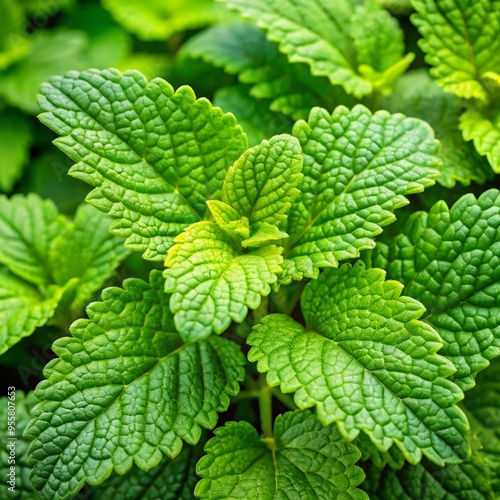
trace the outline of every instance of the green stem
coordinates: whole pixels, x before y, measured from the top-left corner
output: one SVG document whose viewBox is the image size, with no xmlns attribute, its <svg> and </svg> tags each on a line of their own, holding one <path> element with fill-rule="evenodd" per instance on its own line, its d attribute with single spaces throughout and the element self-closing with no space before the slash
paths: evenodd
<svg viewBox="0 0 500 500">
<path fill-rule="evenodd" d="M 298 283 L 294 282 L 288 286 L 282 287 L 280 289 L 274 296 L 274 303 L 276 307 L 276 312 L 282 314 L 291 315 L 294 309 L 302 294 L 304 288 L 307 284 L 308 280 L 304 279 Z"/>
<path fill-rule="evenodd" d="M 265 375 L 260 375 L 259 380 L 261 383 L 261 391 L 259 397 L 259 411 L 261 427 L 264 437 L 268 438 L 273 436 L 272 404 L 272 393 L 270 388 L 265 381 Z"/>
<path fill-rule="evenodd" d="M 261 298 L 261 302 L 258 308 L 253 312 L 254 325 L 260 323 L 263 318 L 268 314 L 268 308 L 269 304 L 268 300 L 268 296 Z"/>
<path fill-rule="evenodd" d="M 368 249 L 361 252 L 361 259 L 364 263 L 366 269 L 371 269 L 372 267 L 372 257 L 373 249 Z"/>
<path fill-rule="evenodd" d="M 296 404 L 294 402 L 293 397 L 287 394 L 283 394 L 277 387 L 275 387 L 271 389 L 272 395 L 276 397 L 277 399 L 291 410 L 296 410 L 297 408 Z"/>
</svg>

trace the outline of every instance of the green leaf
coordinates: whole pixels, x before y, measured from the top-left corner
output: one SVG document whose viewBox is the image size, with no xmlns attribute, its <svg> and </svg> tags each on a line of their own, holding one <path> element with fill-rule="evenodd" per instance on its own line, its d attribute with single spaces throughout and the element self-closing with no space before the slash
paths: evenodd
<svg viewBox="0 0 500 500">
<path fill-rule="evenodd" d="M 182 440 L 193 445 L 200 439 L 201 427 L 212 429 L 217 423 L 217 413 L 227 408 L 230 397 L 239 391 L 238 381 L 242 379 L 244 359 L 237 345 L 223 338 L 213 337 L 198 343 L 184 344 L 174 328 L 172 315 L 168 307 L 169 297 L 163 293 L 163 281 L 159 272 L 152 272 L 151 284 L 135 279 L 125 280 L 123 289 L 110 287 L 103 292 L 103 301 L 91 304 L 87 309 L 88 319 L 77 320 L 70 329 L 73 337 L 58 339 L 52 347 L 58 358 L 50 362 L 44 370 L 47 380 L 37 385 L 36 394 L 41 403 L 33 409 L 34 418 L 26 431 L 26 436 L 33 439 L 30 449 L 31 483 L 48 498 L 66 498 L 77 492 L 85 482 L 98 485 L 109 476 L 112 470 L 123 475 L 134 463 L 145 471 L 159 464 L 163 454 L 173 458 L 181 451 Z"/>
<path fill-rule="evenodd" d="M 291 124 L 286 117 L 270 110 L 268 100 L 257 99 L 248 94 L 247 85 L 234 85 L 234 86 L 223 88 L 217 91 L 214 98 L 214 106 L 218 106 L 225 112 L 230 112 L 234 114 L 238 122 L 248 137 L 249 142 L 249 146 L 254 146 L 274 135 L 285 133 L 291 131 Z"/>
<path fill-rule="evenodd" d="M 0 439 L 4 444 L 0 450 L 0 473 L 3 479 L 2 490 L 4 491 L 3 498 L 27 500 L 35 500 L 41 498 L 35 491 L 30 483 L 29 478 L 30 469 L 27 463 L 27 453 L 29 445 L 29 441 L 23 437 L 23 433 L 30 420 L 29 413 L 37 401 L 32 392 L 26 395 L 20 389 L 11 394 L 15 394 L 15 399 L 11 400 L 10 407 L 7 396 L 0 399 L 0 417 L 1 421 L 0 432 Z M 8 474 L 12 465 L 9 461 L 11 447 L 15 452 L 15 487 L 14 491 L 6 490 L 10 487 Z M 15 431 L 11 433 L 8 426 L 9 422 L 8 418 L 13 409 L 12 402 L 15 406 Z M 9 446 L 12 442 L 7 439 L 17 438 L 13 446 Z"/>
<path fill-rule="evenodd" d="M 242 241 L 242 247 L 259 247 L 269 243 L 273 241 L 275 242 L 280 241 L 288 237 L 288 234 L 280 230 L 277 226 L 265 222 L 260 224 L 259 223 L 257 230 L 253 232 L 251 237 L 246 239 Z"/>
<path fill-rule="evenodd" d="M 449 209 L 443 201 L 438 203 L 428 212 L 414 213 L 403 229 L 403 233 L 393 239 L 387 251 L 378 251 L 374 264 L 386 268 L 389 278 L 401 281 L 405 286 L 405 294 L 420 301 L 427 310 L 422 320 L 435 328 L 443 340 L 443 348 L 439 352 L 455 365 L 457 371 L 452 378 L 465 391 L 474 385 L 474 375 L 488 366 L 490 360 L 500 355 L 500 325 L 498 320 L 500 308 L 500 191 L 488 190 L 477 199 L 471 194 L 464 196 Z"/>
<path fill-rule="evenodd" d="M 175 33 L 193 29 L 201 28 L 215 21 L 219 13 L 212 0 L 192 0 L 188 2 L 177 0 L 167 2 L 160 0 L 150 0 L 146 2 L 139 0 L 103 0 L 102 5 L 111 12 L 114 18 L 128 30 L 142 40 L 165 40 Z"/>
<path fill-rule="evenodd" d="M 432 66 L 431 73 L 445 90 L 461 97 L 486 100 L 488 92 L 486 80 L 499 78 L 498 72 L 500 67 L 500 2 L 496 0 L 412 0 L 412 4 L 417 11 L 411 18 L 424 38 L 418 43 L 426 55 L 426 62 Z"/>
<path fill-rule="evenodd" d="M 261 301 L 261 296 L 267 296 L 270 292 L 270 285 L 277 280 L 276 273 L 281 271 L 281 248 L 271 245 L 242 255 L 239 245 L 231 236 L 214 223 L 204 221 L 191 226 L 176 238 L 177 243 L 169 252 L 165 265 L 170 268 L 165 271 L 165 291 L 172 294 L 170 305 L 171 310 L 175 315 L 175 324 L 181 337 L 187 342 L 192 342 L 209 336 L 211 332 L 221 333 L 229 327 L 231 321 L 242 322 L 250 309 L 256 309 Z"/>
<path fill-rule="evenodd" d="M 23 4 L 25 7 L 27 13 L 30 14 L 44 16 L 52 16 L 73 6 L 76 0 L 57 0 L 56 4 L 53 0 L 23 0 Z"/>
<path fill-rule="evenodd" d="M 238 240 L 250 236 L 250 229 L 249 222 L 247 217 L 241 217 L 239 213 L 236 210 L 226 203 L 216 200 L 208 200 L 206 203 L 217 225 L 225 231 L 233 236 L 236 236 Z"/>
<path fill-rule="evenodd" d="M 0 70 L 3 70 L 17 60 L 23 57 L 29 45 L 27 38 L 21 35 L 24 28 L 24 15 L 22 6 L 17 0 L 3 0 L 0 4 L 0 19 L 2 19 L 0 26 Z"/>
<path fill-rule="evenodd" d="M 160 79 L 155 79 L 148 83 L 140 73 L 131 70 L 122 74 L 115 70 L 92 70 L 85 72 L 70 72 L 64 77 L 57 77 L 42 86 L 40 104 L 45 112 L 40 119 L 62 137 L 56 140 L 55 144 L 77 162 L 70 170 L 70 174 L 96 187 L 88 196 L 88 201 L 117 220 L 110 226 L 113 233 L 126 239 L 126 246 L 131 250 L 144 252 L 144 258 L 151 260 L 163 260 L 175 237 L 188 225 L 199 220 L 205 211 L 205 199 L 218 197 L 226 170 L 246 148 L 246 138 L 232 115 L 225 115 L 203 98 L 197 100 L 190 87 L 181 87 L 175 93 L 168 83 Z"/>
<path fill-rule="evenodd" d="M 22 174 L 23 169 L 29 157 L 29 147 L 31 140 L 31 130 L 30 123 L 24 115 L 13 110 L 6 110 L 0 114 L 0 156 L 1 160 L 0 173 L 0 191 L 10 192 Z"/>
<path fill-rule="evenodd" d="M 382 470 L 369 464 L 365 469 L 367 477 L 362 486 L 372 500 L 412 500 L 416 498 L 423 500 L 490 500 L 494 498 L 490 482 L 485 475 L 485 462 L 478 453 L 473 453 L 472 458 L 463 463 L 447 465 L 441 468 L 427 461 L 414 465 L 406 464 L 402 470 L 396 471 L 387 468 Z"/>
<path fill-rule="evenodd" d="M 394 93 L 383 101 L 383 107 L 393 113 L 402 111 L 406 114 L 426 121 L 432 126 L 441 145 L 438 156 L 441 161 L 439 183 L 444 186 L 450 188 L 454 186 L 457 181 L 465 185 L 469 185 L 471 181 L 482 184 L 493 175 L 487 161 L 476 152 L 472 144 L 465 142 L 458 127 L 459 118 L 462 111 L 462 105 L 457 97 L 449 93 L 444 92 L 432 79 L 426 69 L 419 69 L 406 74 L 395 85 Z"/>
<path fill-rule="evenodd" d="M 460 118 L 460 128 L 462 131 L 464 139 L 468 141 L 472 140 L 477 151 L 481 155 L 486 156 L 492 168 L 495 173 L 500 173 L 500 113 L 495 107 L 491 110 L 476 110 L 468 109 Z"/>
<path fill-rule="evenodd" d="M 4 196 L 0 196 L 0 252 L 0 263 L 6 264 L 10 271 L 31 283 L 38 285 L 46 284 L 51 282 L 51 270 L 48 264 L 50 247 L 57 236 L 64 228 L 64 219 L 59 215 L 55 206 L 50 200 L 43 200 L 33 193 L 26 196 L 16 195 L 9 199 Z"/>
<path fill-rule="evenodd" d="M 237 10 L 246 18 L 250 19 L 266 31 L 268 39 L 279 43 L 280 50 L 288 55 L 290 62 L 308 63 L 314 76 L 327 76 L 333 85 L 342 85 L 346 92 L 358 98 L 373 91 L 375 81 L 364 76 L 372 72 L 392 73 L 395 65 L 399 65 L 404 49 L 401 29 L 388 13 L 377 6 L 374 2 L 358 0 L 351 2 L 345 0 L 329 3 L 322 0 L 312 0 L 306 3 L 295 0 L 280 0 L 270 3 L 263 0 L 256 0 L 250 3 L 243 0 L 224 0 L 227 6 Z M 408 59 L 398 71 L 402 73 L 412 59 Z M 382 77 L 381 86 L 385 88 L 386 82 Z M 363 29 L 358 26 L 361 18 Z"/>
<path fill-rule="evenodd" d="M 41 83 L 56 74 L 62 74 L 72 69 L 83 69 L 87 66 L 86 57 L 86 52 L 88 45 L 88 39 L 84 32 L 75 30 L 57 29 L 52 31 L 39 30 L 30 37 L 30 43 L 25 57 L 0 75 L 0 93 L 10 105 L 16 107 L 29 114 L 37 114 L 39 110 L 36 99 Z M 22 42 L 25 37 L 19 37 Z"/>
<path fill-rule="evenodd" d="M 336 421 L 342 434 L 351 441 L 363 430 L 381 451 L 386 451 L 394 442 L 411 463 L 419 462 L 423 454 L 439 464 L 460 462 L 468 454 L 464 437 L 468 422 L 455 403 L 463 397 L 462 392 L 454 383 L 446 379 L 455 371 L 451 362 L 436 353 L 441 346 L 439 335 L 428 325 L 418 320 L 424 311 L 422 305 L 413 299 L 400 296 L 403 286 L 397 282 L 384 280 L 385 273 L 379 269 L 366 270 L 359 260 L 354 266 L 346 264 L 337 270 L 327 270 L 318 279 L 307 285 L 302 296 L 302 306 L 306 328 L 287 316 L 273 314 L 265 317 L 248 338 L 251 349 L 248 356 L 251 361 L 258 361 L 258 372 L 269 372 L 266 379 L 271 386 L 280 385 L 283 392 L 295 392 L 295 402 L 299 408 L 317 407 L 318 418 L 326 425 Z"/>
<path fill-rule="evenodd" d="M 270 224 L 279 227 L 284 225 L 289 209 L 300 193 L 299 187 L 303 177 L 301 172 L 303 160 L 299 143 L 296 138 L 284 134 L 273 138 L 249 149 L 230 167 L 225 177 L 222 192 L 222 200 L 238 211 L 240 215 L 248 218 L 251 227 L 257 228 L 260 224 Z"/>
<path fill-rule="evenodd" d="M 304 156 L 302 192 L 298 200 L 292 207 L 289 214 L 287 231 L 290 236 L 285 251 L 285 257 L 294 260 L 296 271 L 307 277 L 315 277 L 309 270 L 324 267 L 337 267 L 338 261 L 358 257 L 360 251 L 375 247 L 374 236 L 382 232 L 382 228 L 395 220 L 393 211 L 409 203 L 404 195 L 416 193 L 433 184 L 438 172 L 434 169 L 439 165 L 436 156 L 438 145 L 429 126 L 424 122 L 398 114 L 392 115 L 385 111 L 379 111 L 374 114 L 360 104 L 351 110 L 339 106 L 331 115 L 324 109 L 313 109 L 308 122 L 296 122 L 293 133 L 299 140 Z"/>
<path fill-rule="evenodd" d="M 228 423 L 215 431 L 215 436 L 205 446 L 206 456 L 201 459 L 197 466 L 197 474 L 204 478 L 196 485 L 195 496 L 204 499 L 245 499 L 250 498 L 275 499 L 279 498 L 298 499 L 308 498 L 329 499 L 333 498 L 368 499 L 367 495 L 355 487 L 362 481 L 363 473 L 355 464 L 361 455 L 355 447 L 343 441 L 335 427 L 324 427 L 315 415 L 307 411 L 296 410 L 277 417 L 274 426 L 274 438 L 261 439 L 254 427 L 245 421 Z"/>
<path fill-rule="evenodd" d="M 0 270 L 0 354 L 6 351 L 13 345 L 23 338 L 32 334 L 36 327 L 44 325 L 53 315 L 62 296 L 63 289 L 56 287 L 49 289 L 45 297 L 34 287 L 7 271 Z"/>
<path fill-rule="evenodd" d="M 183 448 L 179 455 L 173 459 L 165 458 L 161 460 L 160 464 L 146 472 L 135 466 L 124 476 L 115 475 L 106 481 L 102 487 L 93 489 L 93 500 L 108 500 L 112 498 L 116 500 L 128 500 L 132 499 L 151 500 L 192 500 L 194 488 L 199 478 L 195 474 L 196 463 L 201 456 L 199 443 L 196 448 L 187 446 Z"/>
<path fill-rule="evenodd" d="M 285 55 L 280 52 L 277 44 L 268 41 L 262 31 L 248 22 L 232 22 L 227 24 L 213 26 L 196 35 L 184 44 L 180 53 L 182 57 L 200 58 L 212 65 L 223 68 L 227 73 L 236 74 L 241 82 L 250 85 L 250 95 L 260 100 L 265 99 L 271 110 L 290 115 L 295 119 L 306 118 L 313 106 L 322 106 L 329 109 L 339 104 L 353 105 L 355 101 L 350 99 L 340 87 L 333 87 L 327 78 L 312 76 L 309 69 L 305 64 L 290 64 Z M 257 142 L 279 132 L 274 130 Z M 263 130 L 270 128 L 268 122 Z"/>
<path fill-rule="evenodd" d="M 58 234 L 50 251 L 50 261 L 53 271 L 53 278 L 56 283 L 62 286 L 75 277 L 81 279 L 72 306 L 77 309 L 87 303 L 94 293 L 102 287 L 106 280 L 110 278 L 122 260 L 128 255 L 128 251 L 123 247 L 122 241 L 110 234 L 109 229 L 110 222 L 108 218 L 86 203 L 78 208 L 73 223 L 68 225 Z"/>
<path fill-rule="evenodd" d="M 491 366 L 477 375 L 476 380 L 477 384 L 475 388 L 468 392 L 463 403 L 467 411 L 467 415 L 471 425 L 471 430 L 479 439 L 482 445 L 480 452 L 489 467 L 489 476 L 492 481 L 492 485 L 496 493 L 500 495 L 500 357 L 492 362 Z"/>
</svg>

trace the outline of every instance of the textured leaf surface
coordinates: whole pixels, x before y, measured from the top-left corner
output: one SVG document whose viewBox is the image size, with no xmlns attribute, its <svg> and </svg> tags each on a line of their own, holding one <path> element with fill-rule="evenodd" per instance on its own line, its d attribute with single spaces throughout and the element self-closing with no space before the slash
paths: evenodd
<svg viewBox="0 0 500 500">
<path fill-rule="evenodd" d="M 451 464 L 441 468 L 427 461 L 414 465 L 406 464 L 402 470 L 396 471 L 389 468 L 382 470 L 370 465 L 365 466 L 367 477 L 362 486 L 372 500 L 412 500 L 416 498 L 424 500 L 490 500 L 494 498 L 493 493 L 489 479 L 485 475 L 485 462 L 478 453 L 473 453 L 472 458 L 461 464 Z"/>
<path fill-rule="evenodd" d="M 172 293 L 170 307 L 175 316 L 175 324 L 182 338 L 187 341 L 193 341 L 209 336 L 213 329 L 216 333 L 222 333 L 234 321 L 241 322 L 247 316 L 248 308 L 255 309 L 260 305 L 261 297 L 270 294 L 270 285 L 277 280 L 276 273 L 281 271 L 280 264 L 282 262 L 281 249 L 272 245 L 242 255 L 240 247 L 231 236 L 214 223 L 208 222 L 201 222 L 191 226 L 183 233 L 176 238 L 177 243 L 170 251 L 165 265 L 170 268 L 165 271 L 166 280 L 165 289 L 168 293 Z"/>
<path fill-rule="evenodd" d="M 278 45 L 266 39 L 262 30 L 247 22 L 233 22 L 228 24 L 214 26 L 196 35 L 182 46 L 181 54 L 194 58 L 200 58 L 216 67 L 223 67 L 227 73 L 236 74 L 241 82 L 250 85 L 250 94 L 260 100 L 265 98 L 271 109 L 291 116 L 295 119 L 307 118 L 312 107 L 321 106 L 330 109 L 339 104 L 353 104 L 339 86 L 333 87 L 326 78 L 312 76 L 309 69 L 305 64 L 291 64 L 279 50 Z M 261 138 L 261 140 L 280 132 L 276 131 Z"/>
<path fill-rule="evenodd" d="M 232 115 L 225 115 L 205 99 L 196 99 L 190 87 L 182 87 L 175 92 L 168 83 L 158 78 L 149 82 L 137 71 L 129 71 L 122 74 L 115 70 L 91 71 L 85 72 L 70 72 L 64 77 L 57 77 L 42 86 L 40 105 L 45 112 L 40 119 L 62 137 L 54 142 L 76 162 L 69 173 L 96 187 L 87 198 L 93 205 L 117 219 L 111 227 L 112 232 L 127 239 L 126 244 L 131 250 L 144 252 L 144 257 L 151 260 L 163 260 L 176 235 L 191 223 L 198 221 L 204 212 L 206 198 L 218 197 L 226 170 L 246 148 L 246 138 Z"/>
<path fill-rule="evenodd" d="M 426 70 L 420 69 L 405 74 L 395 85 L 394 93 L 383 101 L 383 108 L 393 113 L 400 112 L 425 120 L 431 125 L 441 145 L 438 156 L 441 161 L 439 183 L 446 187 L 453 187 L 457 181 L 468 186 L 472 182 L 483 183 L 493 175 L 487 161 L 478 154 L 471 143 L 465 142 L 457 125 L 462 111 L 462 106 L 457 97 L 441 89 L 432 79 Z"/>
<path fill-rule="evenodd" d="M 255 98 L 249 94 L 248 86 L 239 84 L 229 87 L 223 88 L 216 92 L 213 104 L 219 107 L 225 112 L 230 112 L 234 114 L 238 122 L 248 137 L 249 146 L 253 146 L 274 135 L 282 134 L 291 130 L 291 124 L 286 117 L 269 109 L 270 101 Z"/>
<path fill-rule="evenodd" d="M 110 219 L 87 204 L 79 206 L 72 224 L 68 224 L 65 228 L 56 238 L 50 252 L 54 281 L 62 286 L 75 277 L 80 279 L 74 303 L 76 307 L 84 305 L 91 298 L 93 293 L 101 288 L 105 281 L 111 277 L 120 263 L 128 254 L 122 243 L 122 241 L 109 233 Z"/>
<path fill-rule="evenodd" d="M 489 73 L 496 74 L 497 79 L 500 68 L 500 1 L 496 0 L 411 0 L 418 13 L 412 16 L 412 21 L 418 28 L 423 37 L 419 45 L 427 55 L 426 62 L 433 66 L 431 73 L 445 90 L 454 93 L 460 97 L 486 99 L 487 89 L 485 82 Z"/>
<path fill-rule="evenodd" d="M 472 140 L 478 153 L 486 156 L 492 168 L 496 173 L 500 173 L 500 112 L 494 108 L 493 109 L 480 111 L 471 109 L 465 112 L 460 118 L 460 126 L 465 140 Z"/>
<path fill-rule="evenodd" d="M 36 327 L 44 325 L 52 316 L 62 295 L 62 290 L 57 288 L 51 289 L 46 298 L 34 287 L 10 273 L 0 269 L 0 355 L 24 337 L 32 334 Z"/>
<path fill-rule="evenodd" d="M 94 490 L 92 498 L 96 500 L 108 500 L 112 498 L 116 500 L 129 500 L 133 499 L 150 500 L 192 500 L 195 486 L 199 478 L 195 474 L 196 463 L 201 455 L 198 444 L 196 448 L 188 446 L 184 447 L 180 454 L 173 459 L 165 458 L 155 467 L 146 472 L 135 466 L 124 476 L 115 475 L 104 483 L 101 488 Z"/>
<path fill-rule="evenodd" d="M 299 139 L 304 155 L 302 194 L 289 213 L 287 231 L 290 235 L 285 252 L 287 258 L 293 259 L 299 270 L 324 267 L 336 267 L 339 260 L 357 257 L 361 250 L 374 247 L 373 237 L 382 232 L 382 227 L 394 221 L 395 217 L 392 211 L 409 203 L 404 195 L 421 191 L 432 184 L 439 173 L 434 169 L 439 165 L 436 156 L 438 145 L 429 126 L 421 121 L 398 114 L 392 115 L 385 111 L 380 111 L 372 115 L 368 109 L 360 105 L 350 110 L 339 106 L 331 115 L 325 110 L 317 108 L 312 111 L 308 122 L 297 122 L 292 133 Z"/>
<path fill-rule="evenodd" d="M 103 0 L 102 5 L 110 11 L 115 19 L 129 31 L 135 34 L 142 40 L 165 40 L 175 33 L 191 29 L 201 28 L 217 19 L 217 12 L 212 0 L 192 0 L 188 2 L 177 0 L 167 2 L 160 0 L 150 0 L 146 2 L 139 0 Z"/>
<path fill-rule="evenodd" d="M 274 439 L 269 443 L 260 438 L 256 430 L 247 422 L 230 422 L 215 431 L 215 437 L 209 441 L 205 447 L 207 455 L 201 459 L 197 466 L 197 473 L 204 478 L 198 484 L 195 491 L 196 495 L 203 499 L 245 499 L 249 498 L 276 499 L 280 498 L 297 499 L 309 498 L 328 499 L 334 498 L 357 499 L 367 499 L 366 494 L 355 487 L 362 481 L 363 473 L 355 464 L 360 455 L 355 447 L 343 441 L 335 427 L 324 427 L 317 417 L 309 412 L 297 410 L 277 417 L 274 426 Z"/>
<path fill-rule="evenodd" d="M 403 53 L 402 33 L 397 24 L 386 11 L 381 10 L 375 3 L 358 0 L 351 2 L 343 0 L 334 3 L 317 0 L 306 2 L 299 0 L 278 0 L 272 3 L 261 0 L 256 0 L 250 3 L 243 0 L 224 0 L 228 7 L 236 9 L 245 17 L 252 20 L 260 27 L 266 30 L 268 39 L 279 43 L 280 50 L 288 55 L 290 61 L 310 64 L 312 74 L 318 76 L 327 76 L 332 84 L 341 84 L 349 94 L 360 97 L 373 91 L 375 79 L 367 76 L 368 68 L 375 72 L 386 71 L 390 73 L 394 66 L 398 64 Z M 363 29 L 358 26 L 361 18 Z M 386 80 L 382 77 L 382 88 Z M 402 71 L 407 67 L 408 60 Z"/>
<path fill-rule="evenodd" d="M 87 308 L 89 319 L 76 321 L 71 328 L 72 337 L 60 339 L 52 346 L 58 357 L 47 365 L 45 372 L 47 379 L 38 385 L 36 394 L 41 402 L 33 411 L 34 418 L 27 430 L 27 436 L 34 439 L 30 448 L 31 481 L 35 488 L 42 491 L 46 498 L 66 498 L 78 491 L 84 483 L 99 484 L 114 470 L 123 475 L 134 462 L 145 471 L 157 465 L 164 454 L 173 457 L 180 452 L 183 440 L 192 445 L 200 439 L 201 427 L 213 428 L 217 421 L 217 412 L 227 409 L 230 396 L 238 393 L 244 360 L 237 345 L 223 338 L 212 337 L 202 342 L 185 345 L 175 330 L 168 306 L 169 297 L 163 292 L 163 281 L 158 271 L 151 274 L 151 285 L 136 279 L 125 280 L 124 289 L 110 288 L 103 291 L 103 302 L 96 302 Z"/>
<path fill-rule="evenodd" d="M 9 410 L 7 398 L 3 397 L 0 401 L 0 415 L 1 421 L 0 434 L 0 438 L 4 444 L 0 450 L 0 473 L 4 481 L 2 488 L 3 498 L 10 498 L 18 500 L 37 500 L 42 498 L 33 488 L 30 483 L 29 478 L 30 469 L 27 463 L 27 453 L 29 445 L 29 441 L 23 437 L 23 433 L 30 420 L 29 412 L 37 402 L 36 398 L 30 393 L 26 395 L 20 390 L 15 390 L 15 397 L 15 431 L 13 436 L 9 431 L 8 426 L 8 410 Z M 8 438 L 16 437 L 15 446 L 15 452 L 16 482 L 15 491 L 6 491 L 10 485 L 7 483 L 8 473 L 12 464 L 8 463 L 10 450 L 8 446 L 9 443 Z"/>
<path fill-rule="evenodd" d="M 15 183 L 21 176 L 23 168 L 29 156 L 29 146 L 31 139 L 31 134 L 30 125 L 26 117 L 19 113 L 12 111 L 4 111 L 0 115 L 0 191 L 9 192 L 11 191 Z"/>
<path fill-rule="evenodd" d="M 422 320 L 434 327 L 444 341 L 440 353 L 452 362 L 458 371 L 452 377 L 464 391 L 474 386 L 474 377 L 477 372 L 487 367 L 491 359 L 500 354 L 500 193 L 496 190 L 488 190 L 477 199 L 471 194 L 463 197 L 449 209 L 444 202 L 436 203 L 429 213 L 417 212 L 411 217 L 404 229 L 404 233 L 394 238 L 389 247 L 378 254 L 374 264 L 386 268 L 389 278 L 400 280 L 405 286 L 405 294 L 420 301 L 427 310 Z"/>
<path fill-rule="evenodd" d="M 440 338 L 433 329 L 418 319 L 425 309 L 413 299 L 401 296 L 402 285 L 393 281 L 384 281 L 384 272 L 379 269 L 366 270 L 359 261 L 354 267 L 346 264 L 338 270 L 328 270 L 306 287 L 302 296 L 302 308 L 306 323 L 306 328 L 287 316 L 273 314 L 264 318 L 247 340 L 250 345 L 249 360 L 258 362 L 259 372 L 268 372 L 267 379 L 271 386 L 280 385 L 283 392 L 295 392 L 295 402 L 299 408 L 317 407 L 318 416 L 325 425 L 336 420 L 343 435 L 352 440 L 362 431 L 368 434 L 381 451 L 387 450 L 394 441 L 410 462 L 417 463 L 423 454 L 438 463 L 459 461 L 468 453 L 464 435 L 467 425 L 465 417 L 454 404 L 463 397 L 460 388 L 445 378 L 454 372 L 453 365 L 443 357 L 436 354 L 441 345 Z"/>
<path fill-rule="evenodd" d="M 480 452 L 489 467 L 488 473 L 492 481 L 492 485 L 497 495 L 500 494 L 500 359 L 496 358 L 492 363 L 490 367 L 478 374 L 476 380 L 477 386 L 467 393 L 463 403 L 467 411 L 467 415 L 471 424 L 472 431 L 479 439 L 482 445 Z"/>
<path fill-rule="evenodd" d="M 4 264 L 15 274 L 32 283 L 39 285 L 51 282 L 50 267 L 46 264 L 49 260 L 49 251 L 53 241 L 64 227 L 64 219 L 59 215 L 55 206 L 50 200 L 43 200 L 33 193 L 26 196 L 16 195 L 9 199 L 0 195 L 0 263 Z"/>
<path fill-rule="evenodd" d="M 256 227 L 260 224 L 269 224 L 281 227 L 286 220 L 288 211 L 300 192 L 298 188 L 303 178 L 301 173 L 303 160 L 299 143 L 297 139 L 288 135 L 280 135 L 273 138 L 249 149 L 230 167 L 225 177 L 222 192 L 222 200 L 238 211 L 240 215 L 248 218 L 250 225 Z"/>
</svg>

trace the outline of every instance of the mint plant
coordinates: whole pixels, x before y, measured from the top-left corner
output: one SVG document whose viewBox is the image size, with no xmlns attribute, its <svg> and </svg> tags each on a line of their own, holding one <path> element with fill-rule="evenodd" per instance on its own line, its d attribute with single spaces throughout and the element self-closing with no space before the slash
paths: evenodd
<svg viewBox="0 0 500 500">
<path fill-rule="evenodd" d="M 0 197 L 0 234 L 7 244 L 0 246 L 0 337 L 6 350 L 47 321 L 70 331 L 51 345 L 54 353 L 35 392 L 19 398 L 23 492 L 35 498 L 75 499 L 82 488 L 90 488 L 93 498 L 215 498 L 492 499 L 500 492 L 500 192 L 491 181 L 497 172 L 494 130 L 500 68 L 496 51 L 500 22 L 499 1 L 413 1 L 413 21 L 422 37 L 419 42 L 432 69 L 407 69 L 416 56 L 406 51 L 402 29 L 390 12 L 374 1 L 336 2 L 279 0 L 275 2 L 224 0 L 247 20 L 230 18 L 193 35 L 179 50 L 179 61 L 200 60 L 235 76 L 232 84 L 216 92 L 213 103 L 185 84 L 176 89 L 163 78 L 149 79 L 137 70 L 93 69 L 52 77 L 39 90 L 40 121 L 59 136 L 53 142 L 75 162 L 68 173 L 93 188 L 71 223 L 37 195 Z M 118 12 L 118 2 L 107 0 L 102 4 L 142 39 L 161 39 L 177 29 L 197 28 L 214 21 L 213 3 L 199 0 L 201 14 L 128 0 L 128 14 Z M 132 277 L 92 298 L 130 251 L 139 254 L 152 268 L 148 278 Z M 410 9 L 408 2 L 380 2 L 392 8 Z M 423 191 L 427 198 L 427 210 L 415 210 Z M 7 468 L 7 456 L 1 455 L 0 468 Z M 152 17 L 150 32 L 143 24 Z"/>
</svg>

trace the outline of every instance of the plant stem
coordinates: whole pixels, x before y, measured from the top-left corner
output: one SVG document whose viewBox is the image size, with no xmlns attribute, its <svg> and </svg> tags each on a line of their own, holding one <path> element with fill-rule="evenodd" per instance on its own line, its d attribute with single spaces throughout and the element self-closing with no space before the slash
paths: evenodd
<svg viewBox="0 0 500 500">
<path fill-rule="evenodd" d="M 272 395 L 276 397 L 277 399 L 291 410 L 296 410 L 297 408 L 296 404 L 294 402 L 293 397 L 287 394 L 284 394 L 276 387 L 272 388 L 271 389 Z"/>
<path fill-rule="evenodd" d="M 308 280 L 304 279 L 298 283 L 294 282 L 288 286 L 280 288 L 280 289 L 274 296 L 274 303 L 276 307 L 276 312 L 283 314 L 290 315 L 293 311 L 297 303 L 300 299 L 302 292 L 304 288 L 308 282 Z M 296 290 L 291 289 L 292 286 Z M 286 293 L 292 291 L 292 293 Z"/>
<path fill-rule="evenodd" d="M 272 437 L 273 435 L 272 405 L 272 395 L 271 388 L 267 384 L 265 380 L 265 375 L 262 374 L 259 378 L 261 385 L 261 391 L 259 397 L 259 411 L 261 427 L 264 437 Z"/>
<path fill-rule="evenodd" d="M 263 318 L 268 314 L 268 296 L 261 298 L 261 302 L 258 308 L 253 312 L 254 325 L 260 323 Z"/>
<path fill-rule="evenodd" d="M 372 265 L 372 257 L 373 249 L 368 249 L 361 252 L 361 259 L 364 263 L 366 269 L 371 269 Z"/>
</svg>

